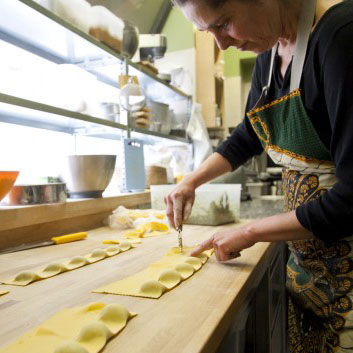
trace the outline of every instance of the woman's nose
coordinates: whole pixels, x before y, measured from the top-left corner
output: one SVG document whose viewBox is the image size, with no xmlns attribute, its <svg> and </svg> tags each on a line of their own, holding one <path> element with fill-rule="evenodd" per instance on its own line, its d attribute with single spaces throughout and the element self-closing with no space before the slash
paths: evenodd
<svg viewBox="0 0 353 353">
<path fill-rule="evenodd" d="M 229 47 L 231 46 L 231 38 L 227 36 L 223 35 L 218 35 L 214 33 L 215 34 L 213 34 L 216 41 L 217 45 L 221 50 L 225 50 Z"/>
</svg>

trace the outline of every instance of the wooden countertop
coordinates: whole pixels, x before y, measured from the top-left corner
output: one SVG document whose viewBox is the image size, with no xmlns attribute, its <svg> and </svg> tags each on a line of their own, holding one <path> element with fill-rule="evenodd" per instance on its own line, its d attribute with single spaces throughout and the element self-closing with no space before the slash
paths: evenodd
<svg viewBox="0 0 353 353">
<path fill-rule="evenodd" d="M 91 302 L 102 301 L 106 303 L 118 303 L 138 314 L 118 336 L 110 341 L 104 349 L 104 353 L 120 352 L 143 353 L 179 353 L 214 352 L 225 334 L 232 319 L 244 302 L 251 289 L 252 279 L 260 269 L 269 253 L 270 243 L 260 243 L 244 251 L 241 257 L 227 263 L 218 263 L 213 255 L 203 269 L 171 291 L 165 294 L 159 300 L 122 296 L 98 294 L 90 292 L 99 287 L 138 272 L 163 256 L 170 247 L 177 246 L 177 236 L 175 230 L 170 235 L 144 239 L 137 248 L 91 265 L 22 287 L 0 285 L 0 290 L 10 290 L 10 294 L 0 297 L 0 347 L 7 344 L 30 329 L 38 325 L 64 307 L 82 306 Z M 113 231 L 106 228 L 100 228 L 89 232 L 88 239 L 78 242 L 0 255 L 0 279 L 5 280 L 24 270 L 30 270 L 62 259 L 85 254 L 98 247 L 103 247 L 102 240 L 120 235 L 123 231 Z M 236 226 L 232 225 L 213 227 L 185 225 L 183 233 L 185 246 L 201 242 L 220 230 Z"/>
</svg>

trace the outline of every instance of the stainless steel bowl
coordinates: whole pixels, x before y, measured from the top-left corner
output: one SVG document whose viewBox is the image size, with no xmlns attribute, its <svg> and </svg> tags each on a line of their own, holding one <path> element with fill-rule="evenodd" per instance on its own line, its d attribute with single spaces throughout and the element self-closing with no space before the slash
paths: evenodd
<svg viewBox="0 0 353 353">
<path fill-rule="evenodd" d="M 116 159 L 116 155 L 71 155 L 66 158 L 65 163 L 62 170 L 61 177 L 66 184 L 70 198 L 95 198 L 102 197 L 102 194 L 108 185 L 112 177 L 114 171 Z"/>
<path fill-rule="evenodd" d="M 62 203 L 66 202 L 67 196 L 65 183 L 48 183 L 50 184 L 21 185 L 17 185 L 13 186 L 8 195 L 8 205 L 29 205 L 51 203 Z"/>
</svg>

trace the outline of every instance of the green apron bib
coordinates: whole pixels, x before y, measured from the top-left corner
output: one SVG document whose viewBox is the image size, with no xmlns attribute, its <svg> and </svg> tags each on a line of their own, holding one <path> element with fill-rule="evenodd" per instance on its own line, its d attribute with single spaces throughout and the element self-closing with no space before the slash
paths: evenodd
<svg viewBox="0 0 353 353">
<path fill-rule="evenodd" d="M 288 326 L 290 353 L 312 353 L 353 352 L 353 313 L 352 309 L 353 291 L 353 237 L 327 244 L 318 239 L 287 242 L 291 253 L 287 265 L 288 315 Z M 254 108 L 247 115 L 266 152 L 276 164 L 283 166 L 284 207 L 286 211 L 290 211 L 301 205 L 320 197 L 335 183 L 335 169 L 329 152 L 321 141 L 312 124 L 303 104 L 299 88 L 308 41 L 314 20 L 316 0 L 304 0 L 298 26 L 297 43 L 292 64 L 290 94 L 268 104 L 264 104 L 271 81 L 274 59 L 277 47 L 273 47 L 268 85 L 264 87 L 261 97 Z"/>
</svg>

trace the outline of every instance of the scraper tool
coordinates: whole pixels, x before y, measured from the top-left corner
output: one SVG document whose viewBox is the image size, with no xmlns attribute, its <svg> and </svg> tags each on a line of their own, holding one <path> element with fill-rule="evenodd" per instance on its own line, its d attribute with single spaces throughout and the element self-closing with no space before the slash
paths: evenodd
<svg viewBox="0 0 353 353">
<path fill-rule="evenodd" d="M 85 232 L 79 232 L 81 233 L 76 233 L 55 237 L 51 238 L 51 239 L 52 240 L 38 243 L 27 244 L 23 244 L 19 246 L 7 249 L 3 251 L 0 251 L 0 254 L 6 253 L 10 253 L 25 250 L 34 248 L 47 246 L 51 245 L 62 244 L 79 240 L 83 240 L 87 237 L 87 233 Z"/>
</svg>

